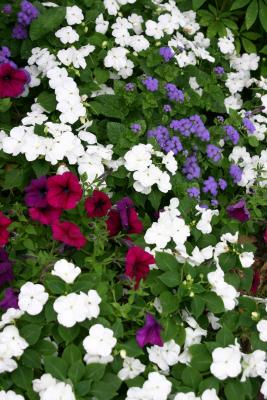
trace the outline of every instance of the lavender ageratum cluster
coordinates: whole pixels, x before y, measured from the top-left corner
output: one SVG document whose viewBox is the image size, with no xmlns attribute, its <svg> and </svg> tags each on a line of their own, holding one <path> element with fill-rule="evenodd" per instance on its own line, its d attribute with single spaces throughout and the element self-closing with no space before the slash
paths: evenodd
<svg viewBox="0 0 267 400">
<path fill-rule="evenodd" d="M 157 141 L 161 148 L 161 149 L 167 153 L 171 151 L 176 155 L 178 152 L 182 151 L 183 147 L 181 143 L 179 138 L 176 136 L 171 137 L 169 132 L 167 128 L 163 126 L 159 126 L 152 130 L 149 130 L 147 134 L 149 138 L 150 137 L 154 137 Z"/>
<path fill-rule="evenodd" d="M 224 72 L 225 72 L 223 67 L 219 66 L 216 66 L 214 69 L 215 74 L 219 76 L 224 74 Z"/>
<path fill-rule="evenodd" d="M 130 82 L 125 85 L 125 90 L 129 92 L 130 92 L 134 91 L 135 87 L 135 84 Z"/>
<path fill-rule="evenodd" d="M 168 62 L 173 58 L 174 54 L 171 48 L 169 47 L 161 47 L 159 51 L 159 54 L 164 58 L 165 62 Z"/>
<path fill-rule="evenodd" d="M 182 171 L 188 180 L 191 180 L 199 178 L 201 173 L 201 170 L 198 164 L 196 155 L 195 154 L 191 154 L 186 160 L 183 166 L 183 167 Z"/>
<path fill-rule="evenodd" d="M 165 88 L 167 92 L 167 96 L 169 100 L 181 103 L 185 102 L 184 101 L 184 95 L 183 91 L 177 88 L 175 84 L 170 83 L 166 83 L 164 87 Z"/>
<path fill-rule="evenodd" d="M 210 133 L 209 133 L 199 115 L 193 115 L 188 118 L 184 118 L 180 120 L 172 120 L 170 124 L 170 127 L 175 131 L 179 131 L 183 136 L 188 137 L 193 134 L 197 136 L 200 140 L 205 141 L 209 141 L 210 139 Z"/>
<path fill-rule="evenodd" d="M 23 0 L 20 4 L 20 10 L 17 15 L 17 23 L 13 29 L 12 34 L 13 38 L 22 40 L 27 38 L 28 36 L 27 28 L 32 22 L 32 21 L 38 17 L 39 13 L 38 9 L 34 6 L 33 7 L 32 3 L 27 0 Z"/>
<path fill-rule="evenodd" d="M 224 179 L 220 178 L 218 181 L 218 185 L 221 190 L 225 190 L 227 187 L 227 183 Z"/>
<path fill-rule="evenodd" d="M 218 185 L 214 177 L 210 176 L 209 175 L 208 179 L 204 180 L 203 183 L 204 184 L 203 189 L 202 189 L 204 193 L 209 193 L 214 196 L 216 196 L 218 193 Z"/>
<path fill-rule="evenodd" d="M 131 128 L 132 132 L 137 133 L 139 133 L 141 130 L 141 125 L 137 123 L 133 123 L 132 125 L 131 123 Z"/>
<path fill-rule="evenodd" d="M 10 60 L 11 54 L 11 53 L 8 47 L 4 46 L 2 46 L 0 52 L 0 64 L 7 63 L 8 63 L 15 68 L 17 67 L 15 63 L 14 62 Z"/>
<path fill-rule="evenodd" d="M 238 183 L 242 178 L 242 170 L 238 165 L 234 164 L 233 163 L 230 167 L 229 172 L 234 182 L 234 183 Z"/>
<path fill-rule="evenodd" d="M 248 118 L 247 117 L 243 118 L 242 122 L 244 126 L 248 133 L 253 134 L 255 132 L 256 128 L 252 121 Z"/>
<path fill-rule="evenodd" d="M 232 125 L 225 125 L 223 128 L 226 133 L 227 137 L 231 140 L 234 145 L 237 145 L 239 141 L 240 135 L 239 137 L 239 133 L 236 130 Z"/>
<path fill-rule="evenodd" d="M 188 195 L 192 198 L 196 198 L 198 199 L 200 195 L 200 191 L 199 188 L 195 187 L 190 187 L 192 188 L 188 188 L 187 191 Z"/>
<path fill-rule="evenodd" d="M 12 5 L 10 4 L 6 4 L 2 7 L 2 11 L 3 13 L 8 15 L 12 13 L 13 9 L 12 10 Z"/>
<path fill-rule="evenodd" d="M 163 111 L 166 113 L 168 113 L 172 111 L 172 109 L 171 105 L 167 104 L 166 103 L 163 107 Z"/>
<path fill-rule="evenodd" d="M 158 90 L 158 81 L 157 79 L 150 76 L 148 77 L 142 81 L 143 83 L 146 87 L 148 91 L 154 92 Z"/>
<path fill-rule="evenodd" d="M 216 162 L 220 160 L 222 156 L 221 155 L 221 149 L 216 146 L 212 144 L 208 144 L 207 147 L 206 151 L 208 158 L 209 158 Z"/>
</svg>

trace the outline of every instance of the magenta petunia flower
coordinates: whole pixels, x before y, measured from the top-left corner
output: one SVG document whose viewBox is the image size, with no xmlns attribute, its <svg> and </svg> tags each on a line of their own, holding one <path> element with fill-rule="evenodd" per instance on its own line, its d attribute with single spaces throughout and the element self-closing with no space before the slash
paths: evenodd
<svg viewBox="0 0 267 400">
<path fill-rule="evenodd" d="M 70 246 L 76 247 L 78 249 L 82 248 L 86 243 L 86 239 L 85 237 L 80 230 L 80 228 L 75 224 L 67 221 L 63 222 L 58 221 L 52 225 L 52 227 L 53 239 L 56 240 L 60 241 Z"/>
<path fill-rule="evenodd" d="M 46 176 L 43 176 L 37 179 L 33 179 L 30 183 L 25 189 L 26 194 L 25 197 L 25 202 L 28 207 L 33 207 L 44 208 L 48 205 L 46 197 L 47 191 L 47 180 Z"/>
<path fill-rule="evenodd" d="M 4 297 L 0 302 L 0 308 L 4 310 L 6 310 L 10 308 L 13 308 L 18 309 L 18 294 L 11 288 L 7 288 L 4 293 Z"/>
<path fill-rule="evenodd" d="M 161 325 L 159 323 L 152 315 L 148 313 L 146 316 L 146 319 L 144 327 L 138 330 L 136 334 L 136 340 L 139 346 L 143 347 L 148 344 L 154 345 L 163 346 L 163 342 L 160 335 L 160 331 L 163 329 Z"/>
<path fill-rule="evenodd" d="M 11 98 L 16 97 L 22 94 L 24 90 L 25 84 L 29 82 L 29 75 L 26 70 L 22 69 L 18 69 L 13 66 L 9 63 L 0 64 L 0 98 L 4 98 L 11 97 Z"/>
<path fill-rule="evenodd" d="M 51 225 L 58 221 L 61 215 L 62 211 L 62 209 L 57 209 L 47 205 L 46 207 L 42 208 L 35 207 L 29 208 L 29 214 L 32 220 L 38 221 L 42 224 L 47 225 Z"/>
<path fill-rule="evenodd" d="M 78 203 L 82 197 L 82 188 L 77 177 L 72 172 L 66 172 L 61 175 L 52 176 L 48 178 L 47 183 L 48 186 L 47 199 L 49 205 L 56 208 L 60 208 L 66 210 L 75 208 Z"/>
<path fill-rule="evenodd" d="M 0 210 L 0 246 L 4 246 L 8 241 L 10 233 L 9 233 L 7 229 L 8 227 L 12 222 L 9 218 L 7 218 Z"/>
<path fill-rule="evenodd" d="M 106 216 L 106 215 L 108 211 L 112 206 L 111 202 L 108 196 L 103 192 L 96 190 L 95 189 L 92 195 L 93 196 L 88 197 L 85 202 L 85 207 L 88 217 L 101 217 Z"/>
<path fill-rule="evenodd" d="M 241 200 L 234 204 L 227 207 L 227 212 L 229 217 L 237 220 L 241 222 L 245 222 L 249 220 L 250 218 L 250 214 L 246 206 L 246 203 L 244 199 L 241 199 Z"/>
<path fill-rule="evenodd" d="M 155 258 L 149 253 L 145 251 L 140 247 L 136 246 L 132 246 L 128 251 L 126 257 L 126 263 L 125 274 L 130 278 L 135 280 L 135 289 L 137 289 L 141 280 L 146 278 L 150 270 L 149 265 L 155 264 Z"/>
</svg>

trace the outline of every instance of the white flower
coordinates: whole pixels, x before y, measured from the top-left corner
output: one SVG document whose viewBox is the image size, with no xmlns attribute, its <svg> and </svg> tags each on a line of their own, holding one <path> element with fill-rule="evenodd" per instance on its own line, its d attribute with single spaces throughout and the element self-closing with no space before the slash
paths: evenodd
<svg viewBox="0 0 267 400">
<path fill-rule="evenodd" d="M 57 381 L 51 374 L 47 373 L 45 374 L 43 374 L 40 379 L 37 379 L 33 380 L 33 390 L 38 393 L 42 392 L 50 387 L 55 385 L 57 382 Z"/>
<path fill-rule="evenodd" d="M 213 389 L 207 389 L 203 392 L 201 396 L 201 400 L 220 400 L 218 396 L 217 395 L 216 391 L 213 387 Z"/>
<path fill-rule="evenodd" d="M 83 21 L 84 17 L 82 11 L 78 6 L 75 5 L 70 7 L 71 6 L 66 7 L 66 18 L 68 25 L 72 25 L 79 24 Z"/>
<path fill-rule="evenodd" d="M 257 329 L 259 333 L 259 337 L 261 341 L 266 342 L 267 342 L 267 320 L 260 320 L 257 324 Z"/>
<path fill-rule="evenodd" d="M 217 330 L 221 328 L 221 324 L 219 323 L 220 319 L 213 314 L 214 313 L 208 312 L 207 315 L 208 320 L 214 330 Z"/>
<path fill-rule="evenodd" d="M 129 171 L 144 171 L 152 164 L 151 155 L 152 149 L 152 145 L 148 144 L 147 145 L 143 144 L 139 144 L 135 146 L 124 155 L 125 163 L 125 168 Z"/>
<path fill-rule="evenodd" d="M 65 296 L 61 296 L 55 300 L 53 307 L 57 315 L 58 322 L 62 325 L 66 327 L 70 327 L 74 326 L 77 322 L 81 322 L 85 320 L 87 316 L 87 309 L 86 304 L 82 296 L 75 293 L 71 293 Z"/>
<path fill-rule="evenodd" d="M 28 344 L 26 340 L 20 336 L 18 329 L 14 326 L 10 325 L 6 326 L 0 334 L 0 343 L 1 345 L 5 345 L 7 349 L 7 353 L 11 354 L 10 355 L 10 359 L 12 357 L 20 357 L 28 346 Z"/>
<path fill-rule="evenodd" d="M 54 267 L 51 273 L 52 275 L 57 276 L 67 283 L 70 284 L 74 282 L 74 281 L 81 272 L 81 269 L 73 264 L 64 259 L 61 259 L 55 263 Z"/>
<path fill-rule="evenodd" d="M 86 318 L 88 319 L 97 318 L 100 312 L 99 304 L 101 303 L 101 299 L 97 292 L 97 291 L 92 289 L 88 291 L 87 295 L 84 293 L 80 292 L 80 296 L 83 300 L 85 304 L 87 311 Z"/>
<path fill-rule="evenodd" d="M 79 36 L 75 30 L 72 27 L 68 26 L 69 27 L 64 27 L 55 32 L 55 36 L 59 38 L 62 43 L 65 44 L 69 43 L 71 44 L 79 40 Z"/>
<path fill-rule="evenodd" d="M 254 262 L 254 256 L 253 252 L 244 252 L 239 255 L 239 259 L 243 268 L 248 268 L 252 266 Z"/>
<path fill-rule="evenodd" d="M 86 364 L 93 364 L 97 363 L 102 364 L 107 364 L 114 361 L 114 357 L 110 355 L 109 356 L 91 355 L 87 353 L 88 354 L 85 354 L 84 358 L 83 358 Z"/>
<path fill-rule="evenodd" d="M 129 44 L 133 49 L 134 51 L 139 52 L 148 49 L 150 45 L 149 41 L 142 35 L 134 35 L 130 37 Z"/>
<path fill-rule="evenodd" d="M 148 392 L 141 388 L 137 387 L 130 387 L 127 392 L 127 396 L 125 400 L 151 400 L 151 397 L 150 397 Z"/>
<path fill-rule="evenodd" d="M 18 303 L 20 310 L 24 311 L 31 315 L 37 315 L 41 312 L 49 297 L 48 293 L 45 290 L 44 286 L 40 284 L 35 284 L 31 282 L 27 282 L 21 287 L 20 292 L 18 298 Z"/>
<path fill-rule="evenodd" d="M 13 308 L 9 308 L 2 316 L 0 323 L 0 328 L 4 327 L 6 325 L 14 323 L 16 319 L 19 319 L 24 313 L 23 311 Z"/>
<path fill-rule="evenodd" d="M 242 355 L 240 351 L 240 346 L 237 344 L 233 345 L 230 345 L 224 348 L 220 347 L 216 348 L 212 353 L 212 357 L 213 361 L 210 367 L 210 370 L 213 375 L 220 380 L 224 380 L 228 377 L 232 378 L 236 377 L 240 374 L 242 370 L 241 363 L 241 357 Z"/>
<path fill-rule="evenodd" d="M 165 342 L 163 347 L 162 347 L 155 345 L 149 348 L 147 348 L 149 356 L 149 360 L 154 363 L 156 363 L 161 370 L 165 371 L 169 371 L 169 367 L 178 363 L 180 351 L 180 345 L 176 344 L 174 340 L 169 340 L 171 341 Z"/>
<path fill-rule="evenodd" d="M 14 391 L 10 390 L 9 389 L 6 393 L 4 390 L 1 390 L 0 393 L 0 400 L 25 400 L 25 398 L 21 395 L 16 394 Z"/>
<path fill-rule="evenodd" d="M 63 382 L 59 382 L 55 385 L 51 386 L 44 391 L 41 395 L 41 400 L 52 400 L 50 399 L 57 400 L 63 400 L 61 399 L 68 400 L 76 400 L 74 393 L 73 393 L 71 385 Z"/>
<path fill-rule="evenodd" d="M 95 21 L 96 24 L 95 31 L 100 33 L 105 34 L 107 32 L 109 24 L 109 22 L 104 20 L 103 15 L 104 14 L 99 14 Z"/>
<path fill-rule="evenodd" d="M 105 67 L 109 68 L 113 68 L 118 71 L 123 68 L 126 67 L 127 63 L 127 59 L 126 55 L 128 52 L 128 50 L 122 47 L 115 47 L 108 51 L 108 52 L 104 60 L 104 63 Z"/>
<path fill-rule="evenodd" d="M 140 360 L 130 357 L 125 357 L 124 361 L 123 362 L 123 367 L 118 373 L 118 377 L 122 380 L 124 380 L 133 379 L 139 375 L 144 372 L 146 367 L 140 361 Z"/>
<path fill-rule="evenodd" d="M 162 28 L 161 28 L 159 24 L 151 20 L 147 20 L 145 24 L 146 26 L 146 30 L 145 32 L 147 36 L 150 36 L 157 40 L 162 38 L 164 36 L 164 32 Z"/>
<path fill-rule="evenodd" d="M 243 354 L 242 366 L 243 372 L 241 380 L 241 382 L 247 381 L 245 380 L 250 377 L 254 378 L 258 376 L 264 377 L 264 375 L 266 371 L 267 366 L 266 359 L 266 353 L 261 350 L 257 350 L 250 354 Z"/>
<path fill-rule="evenodd" d="M 157 372 L 150 372 L 148 376 L 148 380 L 144 383 L 143 388 L 148 394 L 150 399 L 153 400 L 167 400 L 169 393 L 170 395 L 172 385 L 171 382 L 166 379 L 166 377 Z"/>
<path fill-rule="evenodd" d="M 96 324 L 91 327 L 89 331 L 89 335 L 83 340 L 83 346 L 86 351 L 89 355 L 95 355 L 105 357 L 110 355 L 114 346 L 115 346 L 117 342 L 116 338 L 114 338 L 112 329 L 106 328 L 100 324 Z"/>
<path fill-rule="evenodd" d="M 176 397 L 175 395 L 174 400 L 200 400 L 200 398 L 195 396 L 194 392 L 189 392 L 185 393 L 180 393 L 176 394 Z"/>
</svg>

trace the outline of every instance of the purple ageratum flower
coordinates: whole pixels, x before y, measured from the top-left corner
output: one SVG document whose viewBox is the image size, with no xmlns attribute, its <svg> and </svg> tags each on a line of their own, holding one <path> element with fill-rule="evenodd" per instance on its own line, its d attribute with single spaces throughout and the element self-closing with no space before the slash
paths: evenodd
<svg viewBox="0 0 267 400">
<path fill-rule="evenodd" d="M 141 130 L 141 125 L 137 123 L 133 123 L 135 124 L 131 124 L 131 130 L 135 133 L 139 133 Z"/>
<path fill-rule="evenodd" d="M 13 308 L 18 309 L 18 295 L 12 288 L 8 288 L 5 290 L 4 297 L 0 302 L 0 308 L 4 309 L 2 310 L 8 310 L 6 309 Z"/>
<path fill-rule="evenodd" d="M 221 190 L 225 190 L 227 187 L 227 183 L 224 179 L 220 178 L 218 181 L 218 185 Z"/>
<path fill-rule="evenodd" d="M 159 51 L 159 54 L 164 58 L 165 62 L 167 62 L 171 60 L 173 58 L 174 54 L 174 53 L 170 47 L 161 47 Z"/>
<path fill-rule="evenodd" d="M 142 81 L 143 83 L 146 87 L 148 91 L 154 92 L 158 90 L 158 81 L 157 79 L 150 76 L 148 77 L 144 80 Z"/>
<path fill-rule="evenodd" d="M 188 137 L 192 134 L 196 135 L 201 141 L 209 141 L 210 139 L 210 133 L 209 133 L 200 117 L 197 115 L 193 115 L 188 118 L 184 118 L 179 120 L 172 120 L 170 124 L 170 127 L 175 131 L 179 131 L 183 136 Z"/>
<path fill-rule="evenodd" d="M 135 87 L 135 84 L 130 82 L 131 83 L 127 83 L 125 86 L 125 90 L 129 92 L 134 91 Z"/>
<path fill-rule="evenodd" d="M 21 6 L 21 10 L 17 15 L 18 23 L 22 24 L 22 25 L 26 26 L 30 25 L 32 21 L 38 17 L 39 13 L 38 9 L 34 6 L 33 7 L 32 3 L 26 0 L 23 0 L 20 5 Z"/>
<path fill-rule="evenodd" d="M 215 74 L 219 76 L 224 74 L 224 72 L 225 72 L 223 67 L 219 66 L 216 66 L 214 69 Z"/>
<path fill-rule="evenodd" d="M 128 230 L 129 226 L 129 222 L 128 215 L 129 217 L 128 210 L 129 208 L 133 208 L 134 207 L 134 203 L 133 202 L 129 197 L 125 197 L 117 202 L 116 205 L 117 209 L 119 212 L 121 223 L 124 229 L 127 230 Z"/>
<path fill-rule="evenodd" d="M 176 85 L 172 84 L 173 83 L 169 83 L 164 86 L 167 92 L 167 96 L 169 100 L 175 101 L 180 103 L 184 102 L 184 96 L 183 91 L 177 88 Z"/>
<path fill-rule="evenodd" d="M 246 203 L 244 199 L 241 199 L 236 203 L 232 205 L 230 205 L 226 208 L 229 217 L 237 220 L 241 222 L 245 222 L 249 220 L 250 218 L 250 214 L 246 206 Z"/>
<path fill-rule="evenodd" d="M 197 159 L 195 155 L 193 154 L 187 158 L 183 166 L 183 167 L 182 171 L 188 180 L 192 180 L 196 178 L 199 178 L 201 173 L 201 170 L 197 162 Z"/>
<path fill-rule="evenodd" d="M 12 32 L 12 37 L 15 39 L 22 40 L 27 39 L 28 35 L 28 32 L 24 25 L 20 24 L 16 24 L 13 29 Z"/>
<path fill-rule="evenodd" d="M 165 104 L 163 107 L 163 111 L 167 113 L 167 112 L 171 112 L 172 110 L 172 108 L 169 104 Z"/>
<path fill-rule="evenodd" d="M 3 13 L 8 15 L 12 13 L 13 9 L 12 10 L 12 5 L 10 4 L 6 4 L 2 7 L 2 11 Z"/>
<path fill-rule="evenodd" d="M 0 52 L 0 64 L 5 63 L 10 63 L 9 56 L 10 58 L 11 54 L 9 48 L 5 46 L 2 46 Z"/>
<path fill-rule="evenodd" d="M 208 158 L 209 158 L 216 162 L 220 160 L 221 158 L 221 151 L 217 146 L 210 144 L 208 145 L 207 146 L 206 151 Z"/>
<path fill-rule="evenodd" d="M 6 283 L 12 281 L 14 277 L 13 274 L 12 268 L 12 264 L 9 259 L 8 257 L 8 253 L 3 249 L 0 249 L 0 286 L 2 286 Z"/>
<path fill-rule="evenodd" d="M 25 202 L 28 207 L 43 208 L 47 207 L 47 205 L 48 205 L 46 196 L 47 192 L 47 177 L 45 176 L 40 177 L 40 178 L 32 180 L 30 184 L 25 188 L 26 195 L 25 196 Z"/>
<path fill-rule="evenodd" d="M 253 134 L 255 132 L 256 128 L 255 126 L 250 119 L 245 117 L 242 121 L 244 126 L 249 133 Z"/>
<path fill-rule="evenodd" d="M 204 185 L 202 190 L 203 190 L 204 193 L 211 193 L 211 195 L 216 196 L 218 192 L 218 185 L 214 177 L 210 176 L 209 175 L 208 179 L 203 181 Z"/>
<path fill-rule="evenodd" d="M 242 170 L 238 165 L 234 164 L 233 163 L 230 167 L 229 172 L 234 182 L 234 183 L 238 183 L 242 178 Z"/>
<path fill-rule="evenodd" d="M 160 331 L 162 330 L 162 327 L 158 322 L 152 315 L 148 313 L 146 316 L 146 319 L 144 327 L 138 330 L 136 334 L 136 340 L 139 346 L 142 348 L 147 344 L 160 346 L 161 347 L 163 346 L 163 342 L 160 335 Z"/>
<path fill-rule="evenodd" d="M 212 199 L 211 201 L 211 205 L 215 207 L 218 206 L 219 203 L 217 199 Z"/>
<path fill-rule="evenodd" d="M 229 125 L 225 125 L 223 128 L 226 133 L 228 137 L 232 142 L 234 145 L 238 144 L 239 138 L 239 134 L 233 126 Z"/>
<path fill-rule="evenodd" d="M 221 123 L 225 122 L 224 121 L 224 117 L 219 115 L 219 116 L 216 117 L 217 121 Z"/>
<path fill-rule="evenodd" d="M 188 195 L 192 198 L 199 198 L 200 192 L 200 190 L 196 187 L 190 187 L 192 188 L 188 188 L 187 191 Z"/>
</svg>

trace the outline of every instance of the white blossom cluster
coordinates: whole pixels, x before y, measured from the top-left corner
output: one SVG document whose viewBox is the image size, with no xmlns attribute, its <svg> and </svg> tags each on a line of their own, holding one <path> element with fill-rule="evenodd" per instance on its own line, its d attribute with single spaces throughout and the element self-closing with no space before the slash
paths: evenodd
<svg viewBox="0 0 267 400">
<path fill-rule="evenodd" d="M 194 392 L 180 393 L 177 394 L 174 398 L 174 400 L 220 400 L 219 397 L 218 397 L 215 389 L 206 389 L 202 394 L 200 397 L 195 395 Z"/>
<path fill-rule="evenodd" d="M 4 328 L 0 333 L 0 373 L 11 372 L 15 370 L 18 366 L 18 365 L 14 358 L 20 358 L 24 352 L 24 351 L 29 345 L 25 339 L 21 337 L 19 331 L 14 325 L 9 325 L 4 327 Z"/>
<path fill-rule="evenodd" d="M 21 395 L 16 394 L 14 391 L 10 390 L 6 391 L 2 390 L 0 392 L 0 400 L 25 400 L 25 398 Z"/>
<path fill-rule="evenodd" d="M 133 379 L 145 371 L 145 365 L 141 363 L 139 359 L 136 359 L 132 357 L 129 357 L 125 356 L 123 362 L 123 368 L 118 372 L 118 376 L 122 381 L 126 380 Z"/>
<path fill-rule="evenodd" d="M 116 344 L 118 340 L 114 337 L 114 333 L 111 329 L 107 328 L 100 324 L 96 324 L 91 327 L 89 331 L 89 335 L 83 340 L 83 346 L 86 352 L 85 357 L 84 355 L 84 360 L 86 364 L 97 363 L 106 364 L 113 361 L 112 351 Z"/>
<path fill-rule="evenodd" d="M 69 383 L 61 382 L 53 377 L 51 374 L 47 373 L 42 375 L 40 379 L 33 380 L 33 390 L 40 396 L 40 400 L 62 400 L 60 399 L 69 400 L 75 400 L 76 398 L 73 392 L 72 387 Z"/>
<path fill-rule="evenodd" d="M 148 374 L 148 378 L 143 384 L 142 388 L 136 387 L 132 387 L 128 389 L 127 394 L 126 400 L 167 400 L 169 393 L 170 395 L 172 385 L 170 381 L 167 380 L 165 376 L 157 372 L 152 372 Z"/>
<path fill-rule="evenodd" d="M 78 267 L 77 267 L 72 263 L 64 259 L 61 259 L 55 263 L 53 270 L 51 272 L 52 275 L 57 276 L 63 280 L 65 282 L 71 285 L 80 274 L 82 270 Z"/>
</svg>

